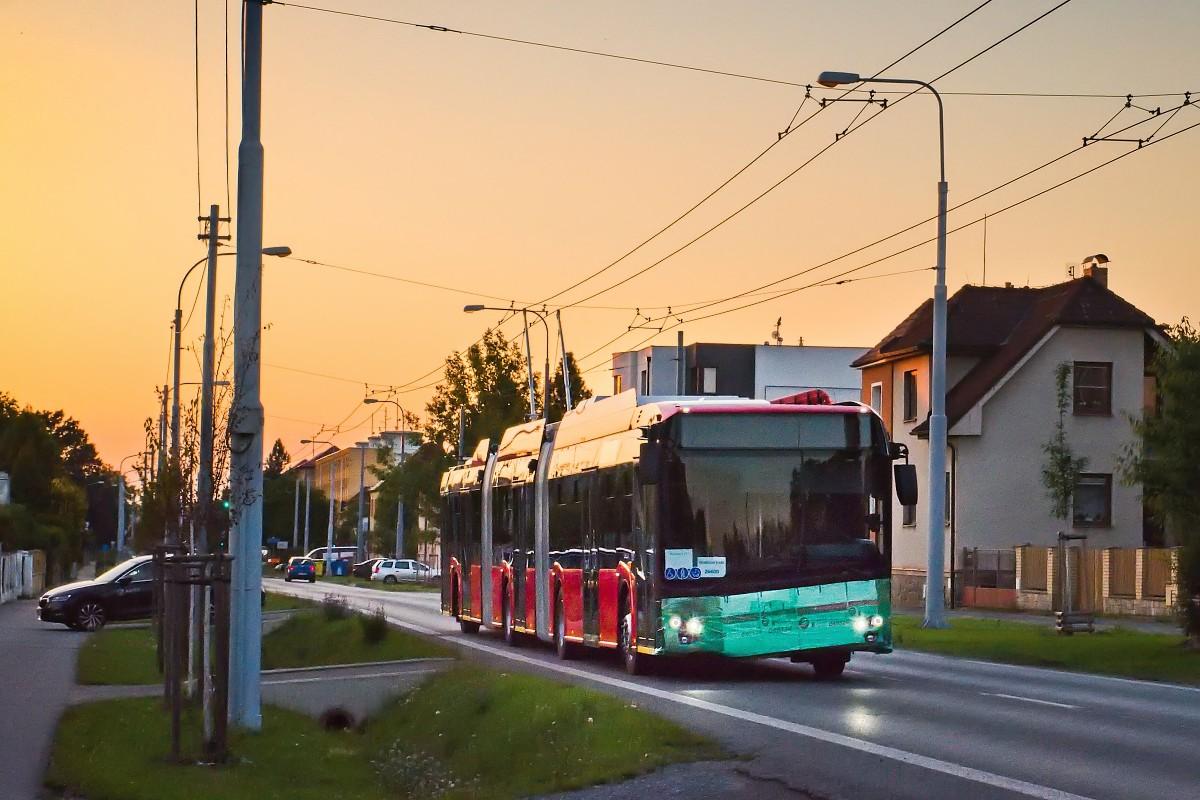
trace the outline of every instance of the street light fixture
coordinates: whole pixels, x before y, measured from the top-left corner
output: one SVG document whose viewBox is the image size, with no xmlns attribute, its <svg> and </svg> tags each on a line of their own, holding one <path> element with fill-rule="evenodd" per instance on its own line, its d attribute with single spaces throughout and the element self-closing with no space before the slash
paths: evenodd
<svg viewBox="0 0 1200 800">
<path fill-rule="evenodd" d="M 515 308 L 493 307 L 480 304 L 470 304 L 464 306 L 463 311 L 469 313 L 484 311 L 520 312 L 523 318 L 524 326 L 524 336 L 526 348 L 530 408 L 527 420 L 531 421 L 537 418 L 537 413 L 534 380 L 532 371 L 531 352 L 529 340 L 529 328 L 527 315 L 531 313 L 537 316 L 542 323 L 545 331 L 545 352 L 544 395 L 542 413 L 542 417 L 546 418 L 549 399 L 549 390 L 551 379 L 549 368 L 550 355 L 549 348 L 549 330 L 546 312 L 530 308 Z"/>
<path fill-rule="evenodd" d="M 945 412 L 947 340 L 947 295 L 945 272 L 948 185 L 945 176 L 944 111 L 941 96 L 929 83 L 920 80 L 870 77 L 863 79 L 857 73 L 826 71 L 818 76 L 817 83 L 829 88 L 863 82 L 913 85 L 927 90 L 936 98 L 938 110 L 939 166 L 936 263 L 934 294 L 931 369 L 931 407 L 929 421 L 929 483 L 928 552 L 924 628 L 946 628 L 944 616 L 944 511 L 946 506 L 945 457 L 947 446 L 947 422 Z"/>
<path fill-rule="evenodd" d="M 117 557 L 121 555 L 125 548 L 125 497 L 126 493 L 124 477 L 125 473 L 124 464 L 128 459 L 148 455 L 144 450 L 124 457 L 119 463 L 118 476 L 118 503 L 117 532 Z"/>
</svg>

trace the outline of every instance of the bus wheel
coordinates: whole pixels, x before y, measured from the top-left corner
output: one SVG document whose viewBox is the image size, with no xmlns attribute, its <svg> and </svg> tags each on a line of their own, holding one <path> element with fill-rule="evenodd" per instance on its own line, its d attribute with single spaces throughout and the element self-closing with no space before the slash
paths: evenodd
<svg viewBox="0 0 1200 800">
<path fill-rule="evenodd" d="M 840 677 L 843 673 L 849 658 L 845 656 L 834 655 L 816 657 L 811 661 L 815 676 L 819 680 L 830 680 Z"/>
<path fill-rule="evenodd" d="M 506 589 L 502 591 L 502 632 L 504 641 L 511 646 L 517 647 L 520 644 L 518 635 L 515 630 L 512 617 L 510 605 Z"/>
<path fill-rule="evenodd" d="M 557 657 L 561 660 L 568 660 L 574 658 L 574 649 L 571 643 L 566 640 L 565 627 L 565 616 L 561 594 L 556 594 L 554 640 Z"/>
<path fill-rule="evenodd" d="M 465 634 L 474 634 L 478 632 L 480 627 L 480 623 L 471 621 L 464 618 L 460 618 L 459 623 L 461 632 Z"/>
<path fill-rule="evenodd" d="M 631 675 L 642 675 L 647 673 L 649 664 L 649 658 L 637 652 L 636 638 L 633 634 L 632 627 L 632 616 L 627 610 L 623 609 L 619 631 L 618 647 L 626 672 Z"/>
</svg>

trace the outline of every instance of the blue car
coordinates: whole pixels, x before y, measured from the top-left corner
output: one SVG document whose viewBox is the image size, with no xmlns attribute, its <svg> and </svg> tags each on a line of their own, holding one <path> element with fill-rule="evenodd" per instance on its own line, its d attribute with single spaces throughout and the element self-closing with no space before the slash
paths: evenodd
<svg viewBox="0 0 1200 800">
<path fill-rule="evenodd" d="M 296 556 L 289 559 L 285 568 L 284 581 L 289 582 L 295 579 L 305 579 L 314 584 L 316 580 L 316 571 L 315 566 L 312 560 L 305 557 Z"/>
</svg>

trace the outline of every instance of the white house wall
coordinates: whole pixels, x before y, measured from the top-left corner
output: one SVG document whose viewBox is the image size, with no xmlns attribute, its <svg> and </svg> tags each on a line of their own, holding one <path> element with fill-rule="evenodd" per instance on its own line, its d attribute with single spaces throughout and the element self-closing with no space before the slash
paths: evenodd
<svg viewBox="0 0 1200 800">
<path fill-rule="evenodd" d="M 754 364 L 755 398 L 771 400 L 811 389 L 821 388 L 827 391 L 835 402 L 858 400 L 861 394 L 861 373 L 850 364 L 866 352 L 867 348 L 812 346 L 771 346 L 759 345 L 755 347 Z"/>
</svg>

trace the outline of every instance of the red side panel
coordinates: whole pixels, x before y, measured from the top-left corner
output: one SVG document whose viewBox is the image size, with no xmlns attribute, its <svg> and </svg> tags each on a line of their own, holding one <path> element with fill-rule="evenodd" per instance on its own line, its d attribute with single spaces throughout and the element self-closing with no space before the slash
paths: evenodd
<svg viewBox="0 0 1200 800">
<path fill-rule="evenodd" d="M 565 632 L 567 636 L 582 638 L 583 634 L 582 574 L 582 569 L 563 569 L 562 574 L 562 595 L 565 620 Z"/>
<path fill-rule="evenodd" d="M 525 577 L 525 627 L 536 630 L 536 569 L 532 567 L 527 567 Z"/>
<path fill-rule="evenodd" d="M 618 633 L 618 617 L 619 601 L 618 594 L 620 587 L 619 575 L 617 569 L 600 569 L 598 576 L 598 582 L 599 634 L 601 642 L 616 644 Z"/>
<path fill-rule="evenodd" d="M 469 615 L 476 618 L 481 618 L 482 612 L 482 599 L 481 576 L 480 566 L 476 563 L 469 566 L 470 576 L 470 581 L 471 591 Z"/>
<path fill-rule="evenodd" d="M 491 623 L 498 626 L 502 624 L 501 614 L 502 610 L 503 566 L 492 566 L 491 571 L 492 613 Z"/>
</svg>

